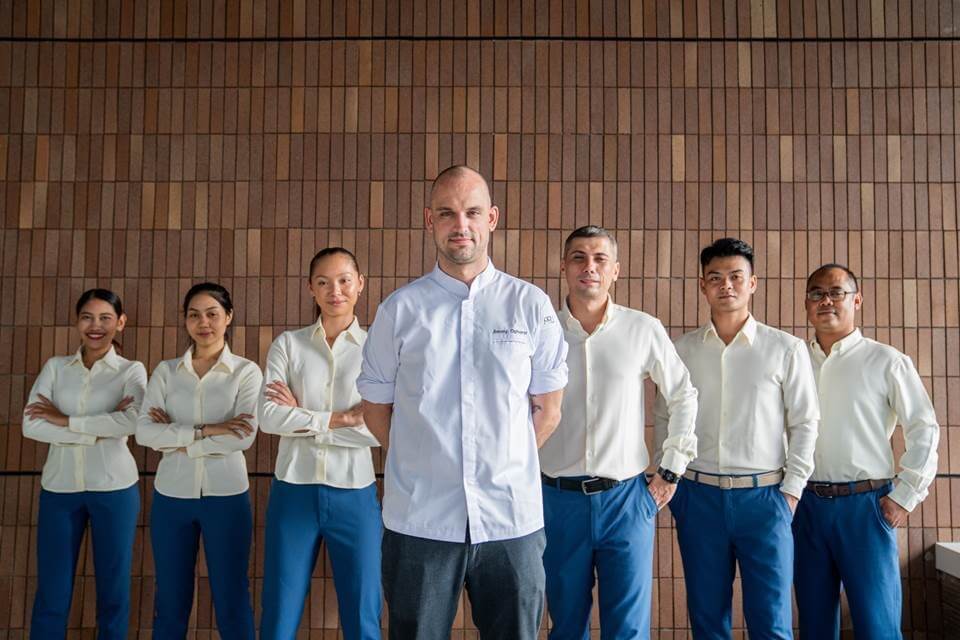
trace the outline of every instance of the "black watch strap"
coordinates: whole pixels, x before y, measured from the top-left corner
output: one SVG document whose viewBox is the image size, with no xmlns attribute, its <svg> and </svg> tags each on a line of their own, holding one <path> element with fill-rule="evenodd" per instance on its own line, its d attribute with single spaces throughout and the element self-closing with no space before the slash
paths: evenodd
<svg viewBox="0 0 960 640">
<path fill-rule="evenodd" d="M 657 474 L 661 476 L 663 480 L 669 483 L 674 484 L 679 483 L 680 479 L 679 475 L 663 467 L 658 467 Z"/>
</svg>

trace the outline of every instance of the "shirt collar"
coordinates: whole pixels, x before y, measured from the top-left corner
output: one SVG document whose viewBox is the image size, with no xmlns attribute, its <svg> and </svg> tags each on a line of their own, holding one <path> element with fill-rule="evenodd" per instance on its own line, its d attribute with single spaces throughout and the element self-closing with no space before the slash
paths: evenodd
<svg viewBox="0 0 960 640">
<path fill-rule="evenodd" d="M 99 360 L 97 362 L 101 362 L 105 365 L 115 370 L 119 370 L 119 357 L 115 350 L 115 346 L 111 346 L 107 353 Z M 82 345 L 67 362 L 68 365 L 80 364 L 82 366 L 86 366 L 83 364 L 82 351 Z M 95 367 L 97 363 L 94 364 Z"/>
<path fill-rule="evenodd" d="M 570 311 L 567 302 L 567 297 L 564 297 L 562 302 L 561 309 L 558 315 L 565 328 L 572 331 L 577 331 L 586 334 L 580 322 Z M 603 318 L 594 331 L 592 335 L 597 333 L 608 324 L 610 320 L 617 312 L 618 306 L 613 302 L 612 297 L 608 294 Z"/>
<path fill-rule="evenodd" d="M 355 316 L 350 325 L 344 330 L 344 334 L 353 342 L 359 346 L 361 343 L 360 324 Z M 314 325 L 311 334 L 311 339 L 316 340 L 326 341 L 326 334 L 322 322 L 322 318 L 318 317 Z"/>
<path fill-rule="evenodd" d="M 831 354 L 836 353 L 841 353 L 850 349 L 860 342 L 863 338 L 862 334 L 859 328 L 855 328 L 854 331 L 835 343 L 831 348 Z M 815 335 L 810 342 L 811 348 L 817 353 L 825 355 Z"/>
<path fill-rule="evenodd" d="M 753 346 L 756 336 L 758 323 L 750 313 L 745 323 L 731 342 L 734 342 L 742 336 L 746 340 L 749 345 Z M 704 343 L 711 335 L 715 337 L 719 340 L 719 335 L 715 327 L 712 320 L 705 325 L 703 335 Z"/>
<path fill-rule="evenodd" d="M 228 373 L 233 373 L 240 358 L 232 353 L 226 342 L 222 351 L 216 363 L 211 367 L 210 371 L 219 370 Z M 191 372 L 195 373 L 192 363 L 193 356 L 192 355 L 193 347 L 192 345 L 187 349 L 178 366 L 178 369 L 183 368 Z"/>
<path fill-rule="evenodd" d="M 492 259 L 488 257 L 488 263 L 484 270 L 477 275 L 469 287 L 461 281 L 445 273 L 440 267 L 438 262 L 429 275 L 431 279 L 448 292 L 463 298 L 471 298 L 479 291 L 486 286 L 491 283 L 496 276 L 497 271 L 493 263 Z"/>
</svg>

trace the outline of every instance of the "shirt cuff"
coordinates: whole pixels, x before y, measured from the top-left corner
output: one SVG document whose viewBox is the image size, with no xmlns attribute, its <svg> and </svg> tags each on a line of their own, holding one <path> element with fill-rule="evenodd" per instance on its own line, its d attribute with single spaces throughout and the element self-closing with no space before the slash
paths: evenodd
<svg viewBox="0 0 960 640">
<path fill-rule="evenodd" d="M 85 434 L 86 420 L 84 416 L 69 416 L 67 428 L 74 433 Z"/>
<path fill-rule="evenodd" d="M 75 442 L 69 444 L 72 445 L 87 446 L 92 446 L 96 444 L 97 440 L 97 436 L 89 434 L 81 434 L 80 439 Z"/>
<path fill-rule="evenodd" d="M 176 434 L 177 442 L 176 448 L 183 447 L 188 447 L 196 441 L 195 429 L 194 425 L 177 425 L 177 430 Z"/>
<path fill-rule="evenodd" d="M 920 504 L 924 497 L 915 492 L 907 483 L 896 479 L 893 490 L 887 496 L 910 513 Z"/>
<path fill-rule="evenodd" d="M 195 440 L 195 441 L 186 447 L 186 452 L 189 458 L 199 458 L 205 456 L 204 445 L 204 439 Z"/>
<path fill-rule="evenodd" d="M 391 382 L 387 383 L 383 383 L 357 380 L 357 385 L 358 391 L 363 399 L 369 402 L 377 404 L 394 404 L 395 383 Z"/>
<path fill-rule="evenodd" d="M 803 490 L 806 484 L 806 481 L 799 477 L 791 475 L 786 475 L 780 486 L 781 492 L 788 494 L 794 497 L 798 500 L 802 498 Z"/>
<path fill-rule="evenodd" d="M 552 370 L 544 371 L 534 371 L 531 376 L 531 380 L 528 390 L 529 395 L 537 395 L 549 393 L 565 388 L 568 380 L 568 370 L 566 364 Z"/>
<path fill-rule="evenodd" d="M 332 418 L 332 412 L 322 411 L 318 411 L 313 414 L 310 426 L 311 431 L 315 433 L 314 437 L 318 443 L 326 443 L 330 440 L 331 436 L 330 422 Z"/>
<path fill-rule="evenodd" d="M 664 451 L 660 462 L 660 466 L 680 476 L 684 474 L 689 463 L 688 458 L 678 451 L 672 449 Z"/>
</svg>

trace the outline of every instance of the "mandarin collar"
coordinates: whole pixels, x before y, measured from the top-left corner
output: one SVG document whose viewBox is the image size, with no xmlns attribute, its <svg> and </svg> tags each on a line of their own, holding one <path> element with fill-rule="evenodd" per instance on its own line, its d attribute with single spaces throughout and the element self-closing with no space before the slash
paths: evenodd
<svg viewBox="0 0 960 640">
<path fill-rule="evenodd" d="M 474 279 L 469 287 L 466 284 L 444 272 L 440 267 L 438 262 L 428 276 L 445 290 L 457 296 L 465 299 L 474 297 L 477 293 L 493 281 L 498 273 L 493 263 L 492 259 L 488 257 L 488 265 Z"/>
</svg>

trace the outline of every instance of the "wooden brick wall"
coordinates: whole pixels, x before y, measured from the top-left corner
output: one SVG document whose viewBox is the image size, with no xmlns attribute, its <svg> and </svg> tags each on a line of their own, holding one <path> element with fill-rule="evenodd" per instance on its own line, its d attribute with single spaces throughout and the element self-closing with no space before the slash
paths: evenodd
<svg viewBox="0 0 960 640">
<path fill-rule="evenodd" d="M 468 163 L 492 178 L 504 225 L 493 237 L 497 265 L 561 296 L 557 262 L 563 236 L 588 221 L 615 229 L 622 247 L 618 301 L 657 314 L 674 334 L 691 329 L 707 317 L 696 286 L 698 248 L 718 236 L 736 234 L 755 244 L 763 279 L 753 307 L 760 320 L 806 336 L 801 300 L 804 275 L 824 261 L 848 262 L 863 278 L 865 332 L 912 355 L 932 396 L 943 428 L 940 474 L 928 499 L 899 533 L 905 590 L 904 629 L 915 637 L 939 637 L 943 628 L 931 546 L 960 532 L 960 283 L 958 279 L 957 152 L 960 129 L 960 7 L 954 2 L 887 0 L 520 0 L 310 2 L 306 0 L 0 0 L 0 550 L 0 638 L 24 638 L 35 582 L 34 527 L 44 446 L 21 438 L 19 424 L 25 395 L 45 358 L 75 349 L 71 305 L 82 290 L 95 284 L 119 291 L 132 317 L 123 350 L 151 368 L 186 347 L 177 304 L 189 284 L 202 278 L 221 281 L 233 291 L 238 310 L 233 340 L 236 351 L 261 361 L 274 335 L 312 320 L 303 285 L 305 265 L 316 249 L 336 243 L 355 249 L 370 280 L 358 314 L 366 325 L 383 296 L 433 265 L 433 248 L 423 232 L 421 211 L 430 179 L 449 163 Z M 660 638 L 685 637 L 684 583 L 670 517 L 661 513 L 657 541 L 653 621 Z M 277 440 L 263 435 L 249 454 L 257 543 L 252 569 L 259 595 L 265 506 Z M 305 638 L 336 638 L 337 617 L 329 565 L 320 565 L 303 622 Z M 153 570 L 143 517 L 135 554 L 133 627 L 146 638 L 152 612 Z M 71 623 L 76 637 L 91 637 L 95 614 L 92 560 L 85 545 Z M 195 621 L 198 637 L 209 637 L 214 626 L 207 580 L 201 577 Z M 147 510 L 158 456 L 135 446 Z M 467 613 L 458 619 L 456 637 L 475 637 Z"/>
</svg>

